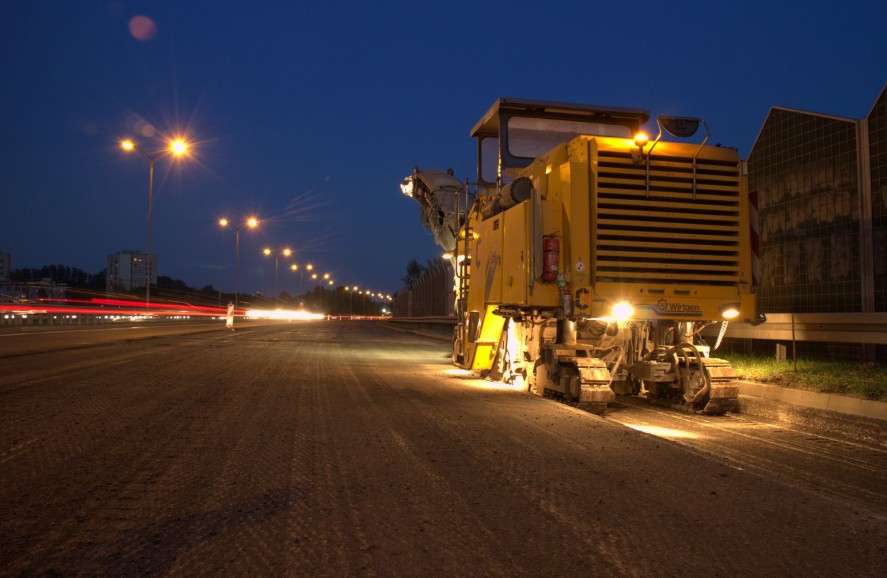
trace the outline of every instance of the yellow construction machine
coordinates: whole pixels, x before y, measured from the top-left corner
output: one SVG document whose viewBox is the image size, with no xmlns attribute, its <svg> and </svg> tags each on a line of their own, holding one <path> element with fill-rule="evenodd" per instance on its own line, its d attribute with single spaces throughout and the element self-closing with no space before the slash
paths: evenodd
<svg viewBox="0 0 887 578">
<path fill-rule="evenodd" d="M 453 262 L 456 323 L 453 342 L 453 363 L 482 375 L 528 387 L 534 393 L 558 398 L 601 413 L 616 394 L 638 395 L 708 414 L 721 414 L 735 407 L 738 395 L 735 372 L 727 361 L 711 357 L 699 331 L 713 323 L 722 323 L 718 344 L 728 321 L 755 321 L 748 196 L 744 166 L 735 149 L 708 145 L 708 126 L 698 118 L 658 117 L 656 138 L 648 138 L 641 130 L 650 115 L 643 110 L 507 98 L 497 100 L 470 132 L 477 140 L 477 182 L 461 182 L 449 171 L 415 169 L 401 184 L 402 191 L 420 203 L 422 219 Z M 665 133 L 679 139 L 693 138 L 702 127 L 706 134 L 701 143 L 663 141 Z"/>
</svg>

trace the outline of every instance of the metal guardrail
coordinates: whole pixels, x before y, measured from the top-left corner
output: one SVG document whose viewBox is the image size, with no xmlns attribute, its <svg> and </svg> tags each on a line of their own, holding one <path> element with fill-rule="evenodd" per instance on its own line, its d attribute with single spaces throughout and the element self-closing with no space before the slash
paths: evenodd
<svg viewBox="0 0 887 578">
<path fill-rule="evenodd" d="M 456 324 L 456 318 L 452 316 L 424 316 L 422 317 L 392 317 L 389 319 L 393 322 L 400 322 L 414 324 L 448 325 L 452 326 Z"/>
<path fill-rule="evenodd" d="M 79 314 L 75 315 L 38 312 L 21 312 L 0 314 L 0 327 L 59 326 L 86 326 L 112 324 L 124 318 L 129 319 L 131 316 L 109 315 Z"/>
<path fill-rule="evenodd" d="M 219 319 L 223 319 L 222 315 L 193 317 L 187 316 L 154 316 L 150 317 L 134 315 L 118 315 L 106 314 L 100 315 L 86 314 L 70 315 L 46 313 L 33 313 L 24 315 L 0 315 L 0 332 L 14 332 L 22 329 L 96 327 L 101 326 L 112 326 L 139 322 L 140 323 L 157 325 L 175 323 L 185 320 L 192 323 L 202 321 L 213 322 Z"/>
<path fill-rule="evenodd" d="M 767 321 L 759 326 L 753 326 L 741 323 L 732 323 L 728 326 L 725 337 L 729 338 L 828 343 L 870 344 L 887 345 L 887 313 L 800 313 L 796 314 L 767 314 Z M 703 332 L 706 336 L 717 335 L 717 325 Z"/>
<path fill-rule="evenodd" d="M 828 343 L 875 344 L 882 345 L 887 344 L 887 313 L 801 313 L 797 314 L 768 314 L 766 323 L 756 326 L 740 323 L 729 323 L 725 337 L 730 338 L 747 339 Z M 455 317 L 436 316 L 427 317 L 394 317 L 391 321 L 414 324 L 455 325 Z M 715 325 L 703 332 L 706 337 L 717 336 L 719 326 Z"/>
</svg>

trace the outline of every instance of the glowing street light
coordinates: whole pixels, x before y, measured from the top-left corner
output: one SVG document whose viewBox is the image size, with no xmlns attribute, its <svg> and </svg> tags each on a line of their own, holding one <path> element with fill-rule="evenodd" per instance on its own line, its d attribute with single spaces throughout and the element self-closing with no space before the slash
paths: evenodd
<svg viewBox="0 0 887 578">
<path fill-rule="evenodd" d="M 153 199 L 154 161 L 164 152 L 175 157 L 180 157 L 187 154 L 189 147 L 186 141 L 181 138 L 177 138 L 169 142 L 166 150 L 153 154 L 149 154 L 130 139 L 123 140 L 120 144 L 122 149 L 128 152 L 137 151 L 149 160 L 149 181 L 148 204 L 147 241 L 146 254 L 146 309 L 150 304 L 150 286 L 152 277 L 151 272 L 151 230 Z"/>
<path fill-rule="evenodd" d="M 176 138 L 170 143 L 169 147 L 171 152 L 175 155 L 180 156 L 188 153 L 189 146 L 187 142 L 180 138 Z"/>
<path fill-rule="evenodd" d="M 238 295 L 239 297 L 238 282 L 239 256 L 239 241 L 240 231 L 243 226 L 245 226 L 250 229 L 258 228 L 259 222 L 256 217 L 249 217 L 244 223 L 243 225 L 234 227 L 235 231 L 235 299 L 234 304 L 236 310 L 238 303 Z M 230 221 L 225 217 L 219 219 L 218 223 L 223 228 L 230 226 Z"/>
<path fill-rule="evenodd" d="M 274 253 L 271 249 L 266 247 L 262 252 L 267 256 L 274 254 L 275 262 L 275 289 L 274 302 L 277 303 L 278 299 L 278 273 L 279 257 L 281 254 L 286 257 L 288 257 L 292 254 L 292 250 L 289 248 L 285 248 L 279 253 Z"/>
</svg>

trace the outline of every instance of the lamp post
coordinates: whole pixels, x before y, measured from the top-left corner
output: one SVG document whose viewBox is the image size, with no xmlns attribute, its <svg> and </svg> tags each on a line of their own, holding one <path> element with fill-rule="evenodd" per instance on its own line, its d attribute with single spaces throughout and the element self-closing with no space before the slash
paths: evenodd
<svg viewBox="0 0 887 578">
<path fill-rule="evenodd" d="M 239 254 L 239 237 L 242 226 L 245 226 L 250 229 L 258 228 L 259 222 L 256 217 L 249 217 L 244 223 L 244 225 L 234 227 L 235 233 L 235 294 L 234 305 L 236 310 L 238 303 L 239 291 L 238 286 Z M 222 217 L 218 222 L 221 227 L 225 228 L 230 225 L 230 221 L 226 218 Z"/>
<path fill-rule="evenodd" d="M 150 305 L 150 286 L 152 277 L 151 272 L 151 231 L 153 199 L 154 163 L 161 153 L 149 154 L 131 140 L 127 139 L 120 143 L 122 149 L 128 152 L 135 150 L 141 154 L 149 160 L 149 179 L 148 202 L 147 225 L 146 267 L 146 310 Z M 187 154 L 189 146 L 187 142 L 179 137 L 170 141 L 165 152 L 177 157 Z"/>
<path fill-rule="evenodd" d="M 313 264 L 309 263 L 305 267 L 305 268 L 308 272 L 312 271 L 314 267 Z M 300 275 L 300 292 L 304 293 L 304 290 L 302 282 L 303 280 Z"/>
<path fill-rule="evenodd" d="M 299 271 L 300 280 L 299 283 L 299 293 L 302 294 L 304 293 L 303 285 L 304 273 L 305 269 L 309 271 L 313 270 L 313 265 L 309 263 L 300 267 L 298 264 L 292 264 L 290 269 L 294 272 Z"/>
<path fill-rule="evenodd" d="M 317 273 L 312 273 L 311 276 L 311 280 L 318 280 L 319 276 L 318 275 Z M 319 284 L 320 282 L 318 281 L 318 289 L 320 285 Z M 319 310 L 319 307 L 318 308 Z"/>
<path fill-rule="evenodd" d="M 294 263 L 290 265 L 290 267 L 293 272 L 300 271 L 300 277 L 301 275 L 301 271 L 299 265 L 295 263 Z"/>
<path fill-rule="evenodd" d="M 320 308 L 323 308 L 324 292 L 323 283 L 331 278 L 329 273 L 324 273 L 322 277 L 318 276 L 318 288 L 319 292 L 318 296 L 319 298 Z"/>
<path fill-rule="evenodd" d="M 275 288 L 274 303 L 276 304 L 278 300 L 278 272 L 279 258 L 280 254 L 285 255 L 283 256 L 289 257 L 292 253 L 291 249 L 287 248 L 282 249 L 281 254 L 275 253 L 269 248 L 265 248 L 263 252 L 267 257 L 274 254 L 275 262 Z"/>
</svg>

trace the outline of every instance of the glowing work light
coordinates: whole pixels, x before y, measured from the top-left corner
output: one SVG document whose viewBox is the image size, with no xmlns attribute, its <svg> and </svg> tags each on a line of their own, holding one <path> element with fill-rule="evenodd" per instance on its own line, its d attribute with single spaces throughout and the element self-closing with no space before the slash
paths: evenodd
<svg viewBox="0 0 887 578">
<path fill-rule="evenodd" d="M 625 321 L 631 318 L 634 312 L 634 309 L 632 305 L 626 301 L 622 301 L 613 306 L 612 313 L 614 318 L 619 322 Z"/>
<path fill-rule="evenodd" d="M 734 319 L 738 317 L 740 313 L 739 306 L 736 304 L 729 304 L 721 307 L 721 314 L 724 320 L 730 320 Z"/>
</svg>

